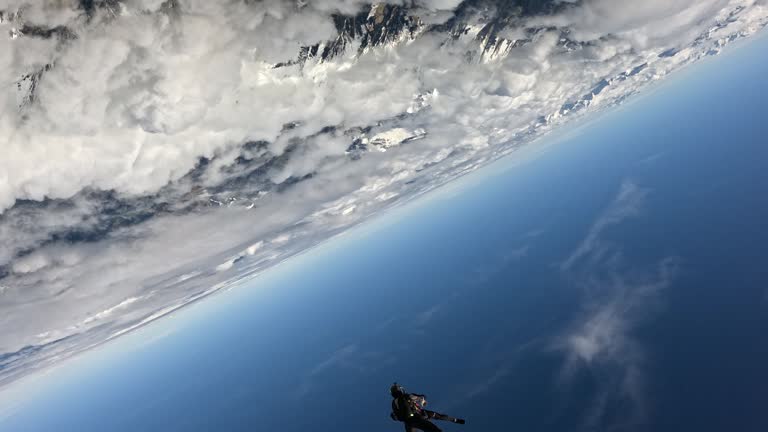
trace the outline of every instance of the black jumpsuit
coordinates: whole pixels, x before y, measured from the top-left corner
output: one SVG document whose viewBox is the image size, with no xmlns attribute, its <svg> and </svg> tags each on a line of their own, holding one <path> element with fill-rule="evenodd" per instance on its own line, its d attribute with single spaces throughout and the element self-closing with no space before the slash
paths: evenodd
<svg viewBox="0 0 768 432">
<path fill-rule="evenodd" d="M 440 428 L 429 420 L 432 419 L 451 421 L 456 421 L 453 417 L 427 410 L 422 408 L 423 403 L 425 403 L 425 399 L 423 395 L 415 394 L 406 394 L 405 398 L 409 400 L 412 406 L 416 408 L 415 412 L 413 416 L 403 420 L 406 432 L 415 432 L 416 429 L 426 432 L 441 432 Z M 392 409 L 393 413 L 400 412 L 397 405 L 398 399 L 392 400 Z"/>
</svg>

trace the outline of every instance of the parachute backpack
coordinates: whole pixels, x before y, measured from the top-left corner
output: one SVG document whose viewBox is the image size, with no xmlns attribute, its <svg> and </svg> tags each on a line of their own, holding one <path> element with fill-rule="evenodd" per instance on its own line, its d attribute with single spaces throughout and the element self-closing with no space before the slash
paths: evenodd
<svg viewBox="0 0 768 432">
<path fill-rule="evenodd" d="M 416 411 L 411 400 L 403 387 L 396 383 L 395 383 L 390 387 L 390 392 L 394 399 L 392 402 L 392 411 L 395 415 L 396 419 L 400 421 L 405 421 L 416 416 Z"/>
</svg>

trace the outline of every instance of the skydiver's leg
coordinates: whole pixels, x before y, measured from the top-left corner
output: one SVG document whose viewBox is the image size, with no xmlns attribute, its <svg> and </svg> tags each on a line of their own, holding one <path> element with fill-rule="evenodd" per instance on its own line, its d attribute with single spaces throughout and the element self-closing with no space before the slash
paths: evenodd
<svg viewBox="0 0 768 432">
<path fill-rule="evenodd" d="M 464 424 L 464 420 L 453 417 L 443 414 L 428 410 L 424 410 L 425 414 L 431 419 L 453 422 L 453 423 Z"/>
<path fill-rule="evenodd" d="M 415 426 L 413 424 L 406 422 L 405 424 L 404 422 L 405 428 L 405 432 L 415 432 L 416 430 Z"/>
</svg>

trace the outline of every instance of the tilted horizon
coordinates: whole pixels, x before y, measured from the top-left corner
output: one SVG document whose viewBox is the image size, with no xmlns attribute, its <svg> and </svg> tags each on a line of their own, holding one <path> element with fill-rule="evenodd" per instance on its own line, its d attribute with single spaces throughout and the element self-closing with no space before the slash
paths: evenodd
<svg viewBox="0 0 768 432">
<path fill-rule="evenodd" d="M 684 66 L 719 53 L 728 43 L 753 35 L 768 24 L 768 2 L 749 0 L 658 0 L 621 5 L 609 0 L 562 1 L 419 0 L 370 3 L 356 0 L 207 2 L 190 0 L 4 1 L 0 1 L 0 52 L 0 80 L 4 90 L 0 124 L 0 386 L 133 330 L 206 296 L 239 283 L 330 238 L 512 152 L 573 121 L 621 103 Z"/>
</svg>

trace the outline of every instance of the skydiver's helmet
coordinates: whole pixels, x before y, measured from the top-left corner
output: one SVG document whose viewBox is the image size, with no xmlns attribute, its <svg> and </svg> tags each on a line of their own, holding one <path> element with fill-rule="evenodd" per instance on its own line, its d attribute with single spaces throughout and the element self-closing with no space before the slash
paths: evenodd
<svg viewBox="0 0 768 432">
<path fill-rule="evenodd" d="M 403 395 L 406 394 L 405 389 L 400 385 L 396 383 L 394 383 L 390 388 L 390 392 L 393 398 L 394 397 L 398 397 Z"/>
</svg>

